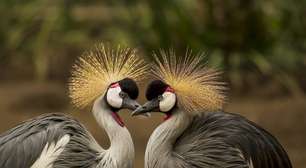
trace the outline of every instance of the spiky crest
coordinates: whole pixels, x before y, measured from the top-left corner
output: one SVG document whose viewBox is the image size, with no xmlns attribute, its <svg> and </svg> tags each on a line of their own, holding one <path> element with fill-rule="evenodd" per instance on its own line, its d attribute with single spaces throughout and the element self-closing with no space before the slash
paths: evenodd
<svg viewBox="0 0 306 168">
<path fill-rule="evenodd" d="M 169 85 L 173 88 L 177 96 L 179 106 L 184 109 L 188 112 L 192 113 L 196 113 L 208 111 L 214 111 L 222 109 L 224 104 L 225 98 L 224 91 L 226 90 L 225 83 L 218 81 L 221 72 L 216 70 L 212 69 L 206 67 L 203 53 L 193 54 L 192 51 L 187 49 L 186 54 L 181 57 L 177 56 L 173 50 L 166 51 L 162 50 L 159 52 L 153 54 L 155 61 L 154 65 L 152 69 L 154 76 L 163 81 Z"/>
<path fill-rule="evenodd" d="M 121 80 L 125 78 L 130 78 L 136 81 L 140 81 L 145 77 L 144 74 L 148 69 L 147 64 L 136 54 L 136 50 L 129 48 L 124 48 L 119 45 L 115 48 L 113 48 L 109 45 L 105 45 L 102 43 L 96 45 L 93 49 L 85 52 L 76 62 L 73 66 L 72 71 L 72 75 L 70 79 L 68 84 L 69 90 L 69 95 L 72 100 L 72 102 L 76 107 L 83 108 L 88 105 L 101 95 L 104 94 L 110 84 Z"/>
</svg>

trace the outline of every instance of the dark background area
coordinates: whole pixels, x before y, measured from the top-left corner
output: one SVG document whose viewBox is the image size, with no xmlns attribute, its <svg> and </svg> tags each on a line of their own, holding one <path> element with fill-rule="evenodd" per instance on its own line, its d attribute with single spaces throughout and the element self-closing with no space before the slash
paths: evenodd
<svg viewBox="0 0 306 168">
<path fill-rule="evenodd" d="M 91 0 L 86 1 L 74 0 L 49 0 L 45 1 L 33 0 L 24 1 L 8 0 L 1 0 L 0 5 L 0 95 L 0 132 L 7 130 L 22 121 L 43 113 L 54 112 L 68 113 L 81 121 L 94 135 L 106 149 L 108 144 L 105 133 L 94 121 L 89 109 L 81 111 L 72 108 L 67 95 L 66 83 L 74 60 L 97 42 L 109 42 L 138 48 L 140 54 L 150 60 L 153 51 L 162 48 L 174 48 L 178 54 L 184 54 L 186 48 L 207 53 L 207 65 L 224 71 L 223 79 L 228 82 L 229 90 L 229 101 L 225 110 L 234 113 L 238 113 L 257 123 L 277 137 L 288 152 L 295 168 L 302 168 L 306 166 L 306 131 L 306 100 L 305 96 L 306 86 L 306 0 L 166 0 L 159 0 L 149 1 L 139 0 L 125 1 L 121 0 L 115 1 L 107 0 L 103 1 Z M 155 115 L 149 119 L 131 118 L 128 112 L 121 112 L 132 135 L 136 146 L 136 167 L 142 167 L 145 146 L 150 134 L 157 125 L 162 122 L 160 115 Z M 141 94 L 140 102 L 145 102 Z M 144 89 L 145 85 L 140 86 Z"/>
</svg>

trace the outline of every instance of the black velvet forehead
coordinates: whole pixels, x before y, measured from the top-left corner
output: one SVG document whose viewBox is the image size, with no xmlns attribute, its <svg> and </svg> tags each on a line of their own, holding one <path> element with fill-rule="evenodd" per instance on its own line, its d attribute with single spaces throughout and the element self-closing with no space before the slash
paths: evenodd
<svg viewBox="0 0 306 168">
<path fill-rule="evenodd" d="M 138 96 L 139 92 L 138 87 L 135 81 L 129 78 L 126 78 L 118 82 L 120 86 L 122 91 L 128 94 L 131 99 L 136 99 Z"/>
<path fill-rule="evenodd" d="M 148 86 L 146 92 L 146 96 L 147 100 L 151 100 L 158 97 L 158 96 L 163 94 L 164 93 L 166 89 L 169 85 L 160 80 L 155 80 L 151 82 Z"/>
</svg>

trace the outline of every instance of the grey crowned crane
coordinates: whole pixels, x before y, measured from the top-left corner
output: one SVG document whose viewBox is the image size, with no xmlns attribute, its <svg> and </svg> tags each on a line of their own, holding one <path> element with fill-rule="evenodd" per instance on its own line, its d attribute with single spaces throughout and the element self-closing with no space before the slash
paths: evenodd
<svg viewBox="0 0 306 168">
<path fill-rule="evenodd" d="M 166 115 L 165 121 L 156 128 L 152 134 L 148 142 L 145 154 L 145 167 L 148 168 L 292 168 L 291 163 L 285 151 L 277 139 L 268 132 L 254 123 L 239 115 L 225 112 L 222 111 L 225 97 L 224 94 L 225 88 L 223 82 L 218 82 L 219 72 L 215 70 L 209 69 L 203 63 L 203 54 L 194 55 L 187 51 L 185 56 L 181 57 L 177 57 L 173 51 L 167 52 L 163 51 L 155 55 L 155 65 L 153 65 L 152 72 L 157 79 L 149 84 L 146 93 L 146 97 L 149 101 L 135 110 L 131 115 L 138 115 L 145 112 L 160 112 Z"/>
<path fill-rule="evenodd" d="M 69 91 L 73 104 L 79 107 L 92 106 L 92 112 L 99 126 L 105 130 L 110 140 L 110 148 L 104 149 L 98 144 L 90 133 L 80 122 L 62 114 L 48 114 L 26 121 L 0 135 L 0 168 L 70 168 L 74 167 L 87 168 L 132 168 L 134 157 L 134 145 L 130 134 L 123 122 L 118 114 L 120 109 L 136 109 L 139 105 L 136 101 L 138 94 L 138 88 L 135 82 L 142 79 L 147 67 L 141 59 L 137 57 L 135 50 L 127 48 L 120 48 L 112 49 L 101 44 L 96 46 L 93 50 L 86 52 L 76 63 L 73 68 L 72 75 L 69 84 Z"/>
</svg>

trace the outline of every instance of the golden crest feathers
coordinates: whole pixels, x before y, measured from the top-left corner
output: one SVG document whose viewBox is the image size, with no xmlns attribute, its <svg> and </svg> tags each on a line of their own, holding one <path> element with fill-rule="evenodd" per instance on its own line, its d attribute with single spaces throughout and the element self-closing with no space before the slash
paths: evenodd
<svg viewBox="0 0 306 168">
<path fill-rule="evenodd" d="M 69 95 L 72 100 L 73 105 L 80 108 L 84 108 L 92 102 L 98 97 L 105 93 L 110 84 L 121 80 L 125 78 L 130 78 L 136 81 L 140 81 L 144 78 L 144 74 L 148 70 L 148 66 L 143 59 L 139 58 L 134 49 L 120 47 L 112 48 L 111 46 L 102 44 L 97 44 L 93 49 L 86 52 L 79 58 L 73 66 L 72 71 L 72 75 L 68 84 L 69 91 Z"/>
<path fill-rule="evenodd" d="M 189 112 L 193 113 L 197 113 L 207 111 L 214 111 L 222 109 L 226 98 L 223 92 L 226 90 L 225 83 L 218 81 L 221 72 L 216 70 L 207 68 L 205 64 L 204 58 L 204 54 L 201 53 L 197 54 L 192 54 L 191 50 L 187 50 L 185 55 L 179 58 L 172 49 L 168 51 L 161 51 L 157 53 L 154 53 L 155 63 L 152 69 L 154 76 L 163 81 L 172 87 L 177 96 L 178 102 L 179 107 Z"/>
</svg>

